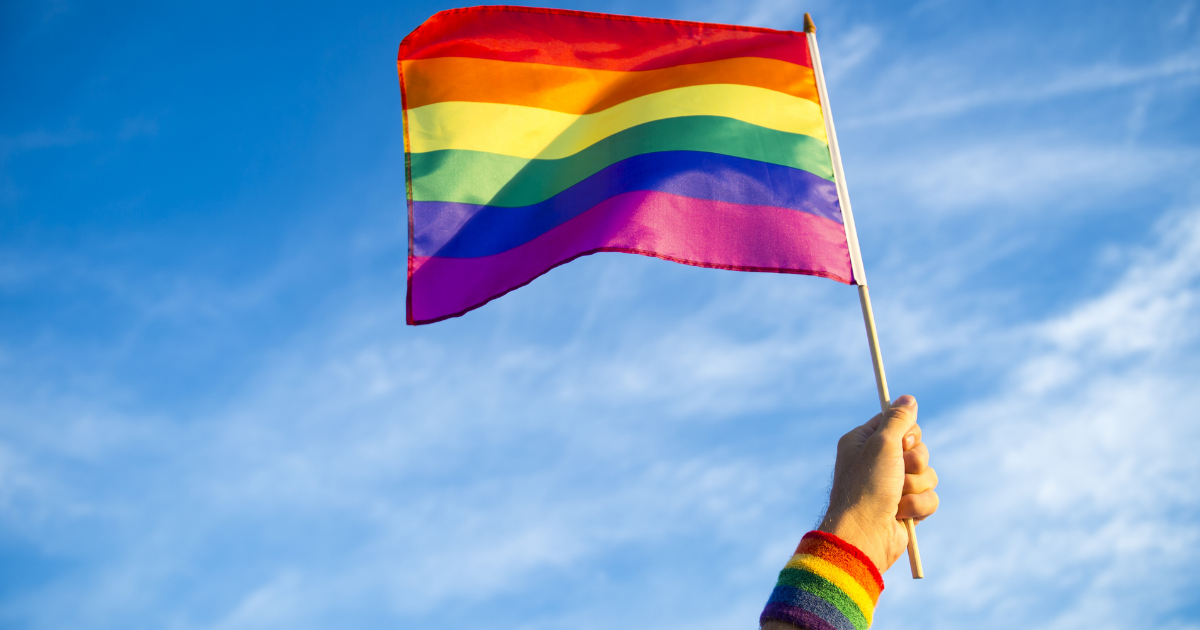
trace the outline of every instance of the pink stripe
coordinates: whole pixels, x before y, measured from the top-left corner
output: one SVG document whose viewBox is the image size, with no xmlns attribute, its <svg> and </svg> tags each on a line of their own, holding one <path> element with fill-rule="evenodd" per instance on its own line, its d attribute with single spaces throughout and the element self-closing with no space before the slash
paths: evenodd
<svg viewBox="0 0 1200 630">
<path fill-rule="evenodd" d="M 462 314 L 527 283 L 556 266 L 585 255 L 601 251 L 619 251 L 657 257 L 698 266 L 738 270 L 818 275 L 852 285 L 852 272 L 844 228 L 840 223 L 804 212 L 768 206 L 754 206 L 691 198 L 655 191 L 636 191 L 612 197 L 569 221 L 513 249 L 489 256 L 471 258 L 409 257 L 409 323 L 430 323 Z"/>
</svg>

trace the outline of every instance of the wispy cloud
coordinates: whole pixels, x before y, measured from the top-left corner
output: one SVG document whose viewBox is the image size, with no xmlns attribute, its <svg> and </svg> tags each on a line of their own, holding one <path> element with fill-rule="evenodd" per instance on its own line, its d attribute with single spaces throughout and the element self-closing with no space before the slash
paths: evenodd
<svg viewBox="0 0 1200 630">
<path fill-rule="evenodd" d="M 879 50 L 884 41 L 882 31 L 876 27 L 868 25 L 855 25 L 845 34 L 823 40 L 825 44 L 821 46 L 823 63 L 830 84 L 845 80 L 847 75 L 866 61 Z"/>
<path fill-rule="evenodd" d="M 806 6 L 785 0 L 750 0 L 749 2 L 738 4 L 715 2 L 687 3 L 679 4 L 680 10 L 686 13 L 686 19 L 690 19 L 717 23 L 734 24 L 780 29 L 798 29 L 802 27 L 801 19 L 805 11 L 817 11 L 825 3 L 815 2 Z"/>
<path fill-rule="evenodd" d="M 1063 314 L 1027 329 L 1035 350 L 997 384 L 998 394 L 948 414 L 934 444 L 948 495 L 958 499 L 944 506 L 940 523 L 923 528 L 923 540 L 940 576 L 934 594 L 901 583 L 896 606 L 883 614 L 888 623 L 903 627 L 1008 627 L 1014 624 L 1053 628 L 1123 627 L 1141 624 L 1157 627 L 1190 627 L 1178 614 L 1197 584 L 1192 567 L 1200 557 L 1199 499 L 1190 489 L 1200 482 L 1200 470 L 1191 451 L 1200 435 L 1195 423 L 1186 421 L 1197 372 L 1195 321 L 1200 312 L 1200 213 L 1192 211 L 1163 222 L 1160 242 L 1142 252 L 1112 288 Z M 918 614 L 927 608 L 940 611 L 934 618 Z M 954 530 L 972 532 L 968 538 L 949 535 Z"/>
<path fill-rule="evenodd" d="M 58 132 L 50 132 L 42 130 L 30 131 L 10 136 L 0 136 L 0 164 L 14 155 L 26 151 L 57 147 L 70 146 L 95 139 L 96 135 L 91 132 L 82 130 L 72 124 L 65 130 Z"/>
<path fill-rule="evenodd" d="M 1181 3 L 1177 12 L 1169 21 L 1169 26 L 1174 29 L 1184 29 L 1189 25 L 1196 8 L 1196 2 L 1193 0 Z"/>
<path fill-rule="evenodd" d="M 0 135 L 0 206 L 10 206 L 16 202 L 19 197 L 19 191 L 9 172 L 11 160 L 16 156 L 27 152 L 59 147 L 67 147 L 94 140 L 97 136 L 93 132 L 82 130 L 72 123 L 66 129 L 56 132 L 41 130 L 29 131 L 7 136 Z"/>
<path fill-rule="evenodd" d="M 741 578 L 717 586 L 747 619 L 798 524 L 774 522 L 801 488 L 806 501 L 818 501 L 827 464 L 821 445 L 786 449 L 792 456 L 775 460 L 770 450 L 670 448 L 667 444 L 691 431 L 711 431 L 728 414 L 762 413 L 796 404 L 778 395 L 788 373 L 825 356 L 822 369 L 849 370 L 862 359 L 830 342 L 825 326 L 836 320 L 857 329 L 851 302 L 823 313 L 814 292 L 749 277 L 731 299 L 714 301 L 657 344 L 635 336 L 584 362 L 589 345 L 552 351 L 510 346 L 475 354 L 473 363 L 406 331 L 386 336 L 350 315 L 330 346 L 323 333 L 272 364 L 226 410 L 190 427 L 150 417 L 124 419 L 86 407 L 5 408 L 4 518 L 44 549 L 73 554 L 108 538 L 106 571 L 72 579 L 70 597 L 81 610 L 113 620 L 136 617 L 182 588 L 213 600 L 176 620 L 184 627 L 241 628 L 308 626 L 347 608 L 372 609 L 382 600 L 395 618 L 422 619 L 450 605 L 476 610 L 561 580 L 563 598 L 580 587 L 578 571 L 615 571 L 612 558 L 651 544 L 667 559 L 690 549 L 669 540 L 703 536 L 706 548 L 728 544 L 730 551 L 708 558 Z M 1163 224 L 1161 241 L 1131 256 L 1131 266 L 1111 288 L 1060 315 L 1011 329 L 994 322 L 988 329 L 1011 347 L 998 395 L 925 419 L 949 498 L 940 518 L 921 528 L 932 578 L 918 588 L 892 577 L 879 623 L 928 627 L 1008 627 L 1014 619 L 1055 628 L 1095 627 L 1173 611 L 1187 595 L 1196 541 L 1194 485 L 1200 478 L 1187 450 L 1199 435 L 1174 419 L 1187 415 L 1200 281 L 1200 212 Z M 725 317 L 749 317 L 744 305 L 764 300 L 771 304 L 762 341 L 733 339 L 720 331 Z M 186 567 L 229 546 L 260 548 L 250 563 L 206 561 L 203 578 Z M 816 320 L 798 329 L 780 314 L 814 307 Z M 1117 591 L 1132 578 L 1154 581 L 1154 596 Z M 108 487 L 111 474 L 150 474 L 147 483 Z M 604 606 L 583 627 L 604 627 L 618 614 Z M 68 598 L 57 586 L 26 597 Z M 937 618 L 916 616 L 918 607 L 936 604 Z M 891 344 L 901 356 L 912 352 L 902 337 Z M 331 527 L 345 536 L 312 539 Z M 201 586 L 218 574 L 226 587 Z M 1066 596 L 1075 603 L 1061 606 L 1046 599 Z M 649 606 L 645 592 L 629 606 Z"/>
<path fill-rule="evenodd" d="M 335 154 L 363 168 L 371 202 L 359 204 L 346 183 L 329 181 L 317 228 L 282 220 L 283 252 L 252 259 L 222 248 L 239 272 L 219 277 L 198 265 L 165 270 L 155 256 L 119 257 L 109 237 L 39 245 L 3 253 L 0 278 L 7 313 L 78 313 L 70 323 L 37 320 L 38 343 L 5 336 L 0 353 L 0 560 L 20 577 L 0 580 L 0 624 L 29 627 L 312 628 L 487 624 L 496 628 L 722 628 L 752 625 L 778 570 L 821 507 L 837 435 L 874 412 L 873 381 L 854 290 L 821 279 L 702 270 L 627 255 L 601 255 L 572 263 L 466 317 L 423 328 L 403 327 L 403 163 L 359 163 L 338 143 Z M 917 393 L 943 485 L 944 507 L 921 531 L 929 578 L 918 584 L 893 571 L 878 614 L 880 627 L 1194 628 L 1200 473 L 1192 453 L 1200 280 L 1200 215 L 1188 199 L 1199 156 L 1187 128 L 1200 57 L 1184 48 L 1141 63 L 1098 54 L 1074 65 L 990 75 L 979 32 L 923 49 L 903 32 L 849 19 L 843 35 L 822 33 L 856 200 L 894 392 Z M 802 6 L 765 0 L 742 5 L 647 7 L 702 19 L 795 28 Z M 1061 107 L 1050 121 L 1026 114 L 1061 99 L 1123 90 L 1134 96 L 1103 112 L 1112 123 L 1100 133 Z M 148 381 L 175 367 L 179 353 L 215 348 L 229 357 L 190 374 L 179 395 L 149 395 Z M 97 136 L 68 125 L 64 132 L 29 132 L 0 139 L 3 156 L 93 142 Z M 346 98 L 319 81 L 290 96 L 326 105 Z M 154 118 L 125 119 L 117 140 L 155 134 Z M 364 124 L 356 109 L 321 111 L 340 131 Z M 1094 277 L 1063 279 L 1061 246 Z M 1002 273 L 1013 258 L 1055 270 L 1044 275 Z M 1184 7 L 1160 19 L 1180 33 L 1196 20 Z M 277 189 L 254 189 L 246 206 L 279 203 Z M 1002 105 L 1020 125 L 996 126 L 993 106 Z M 1053 256 L 1030 245 L 1035 236 L 1054 240 Z M 853 5 L 847 16 L 880 15 L 881 8 Z M 149 219 L 141 232 L 117 238 L 159 238 Z M 1057 22 L 1036 34 L 1052 48 Z M 331 267 L 339 271 L 325 285 L 308 284 Z M 219 391 L 200 402 L 188 394 L 206 387 Z M 167 196 L 155 203 L 187 206 L 192 200 Z M 921 20 L 946 6 L 923 2 Z M 1158 232 L 1125 229 L 1159 221 Z"/>
<path fill-rule="evenodd" d="M 157 135 L 159 128 L 157 120 L 145 118 L 141 116 L 127 119 L 122 123 L 121 130 L 118 135 L 119 140 L 124 141 L 141 136 L 152 136 Z"/>
<path fill-rule="evenodd" d="M 1170 79 L 1181 79 L 1193 82 L 1200 80 L 1200 54 L 1188 50 L 1148 64 L 1138 65 L 1103 63 L 1061 71 L 1058 75 L 1045 79 L 1027 74 L 1018 74 L 1013 78 L 990 81 L 986 87 L 940 85 L 929 78 L 945 75 L 946 63 L 941 60 L 922 61 L 909 60 L 902 66 L 897 66 L 881 82 L 880 97 L 872 99 L 873 106 L 857 108 L 851 115 L 840 117 L 839 126 L 848 129 L 959 115 L 981 108 L 1012 104 L 1030 104 L 1076 95 L 1149 84 Z M 889 106 L 878 106 L 881 100 L 890 102 Z M 880 113 L 861 113 L 865 110 Z"/>
<path fill-rule="evenodd" d="M 982 207 L 1004 207 L 1007 215 L 1015 219 L 1022 218 L 1033 212 L 1043 212 L 1047 204 L 1054 204 L 1060 213 L 1083 209 L 1091 212 L 1104 197 L 1142 187 L 1168 177 L 1183 177 L 1200 163 L 1200 151 L 1190 148 L 1170 148 L 1130 146 L 1119 141 L 1108 144 L 1088 144 L 1058 135 L 1028 135 L 909 150 L 903 159 L 891 154 L 879 154 L 880 161 L 869 163 L 857 180 L 869 188 L 907 195 L 909 203 L 934 213 L 958 213 L 975 211 Z"/>
</svg>

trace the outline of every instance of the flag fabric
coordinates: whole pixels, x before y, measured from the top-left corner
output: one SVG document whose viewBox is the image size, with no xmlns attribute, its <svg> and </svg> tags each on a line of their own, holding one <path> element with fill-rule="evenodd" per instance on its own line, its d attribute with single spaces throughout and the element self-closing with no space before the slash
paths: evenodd
<svg viewBox="0 0 1200 630">
<path fill-rule="evenodd" d="M 497 6 L 451 10 L 436 14 L 403 40 L 398 57 L 404 117 L 409 228 L 407 317 L 410 324 L 424 324 L 458 316 L 527 283 L 556 266 L 601 251 L 629 252 L 710 268 L 816 275 L 851 284 L 856 283 L 808 41 L 804 33 L 560 10 Z"/>
</svg>

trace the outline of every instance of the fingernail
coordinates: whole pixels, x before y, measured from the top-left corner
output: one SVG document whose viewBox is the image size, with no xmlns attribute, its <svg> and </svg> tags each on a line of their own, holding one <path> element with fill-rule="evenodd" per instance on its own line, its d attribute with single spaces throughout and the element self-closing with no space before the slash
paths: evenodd
<svg viewBox="0 0 1200 630">
<path fill-rule="evenodd" d="M 905 436 L 903 443 L 903 449 L 907 450 L 911 449 L 915 443 L 915 435 L 910 434 Z"/>
<path fill-rule="evenodd" d="M 914 397 L 906 394 L 899 397 L 893 402 L 892 406 L 911 406 L 915 405 L 916 401 Z"/>
</svg>

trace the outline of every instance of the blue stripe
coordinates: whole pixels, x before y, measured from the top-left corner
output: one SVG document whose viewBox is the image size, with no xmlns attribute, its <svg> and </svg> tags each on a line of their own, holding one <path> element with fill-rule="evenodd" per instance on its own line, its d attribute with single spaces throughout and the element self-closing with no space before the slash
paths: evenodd
<svg viewBox="0 0 1200 630">
<path fill-rule="evenodd" d="M 805 212 L 841 223 L 842 219 L 834 183 L 803 170 L 721 154 L 687 151 L 669 151 L 637 155 L 613 164 L 543 202 L 521 207 L 504 207 L 446 202 L 413 201 L 414 254 L 418 256 L 477 257 L 497 254 L 525 243 L 618 194 L 635 191 L 659 191 L 687 197 L 748 205 L 774 206 Z"/>
<path fill-rule="evenodd" d="M 807 610 L 817 615 L 839 630 L 856 630 L 855 626 L 835 605 L 820 597 L 804 590 L 782 584 L 777 584 L 774 589 L 767 604 L 782 604 Z"/>
</svg>

